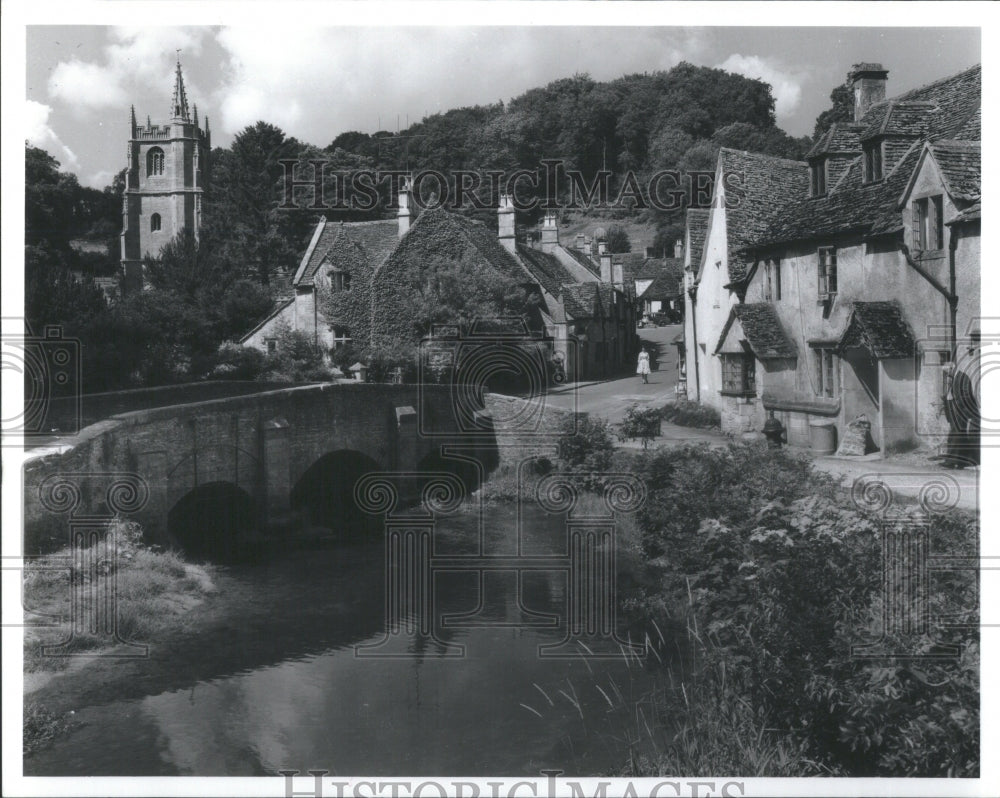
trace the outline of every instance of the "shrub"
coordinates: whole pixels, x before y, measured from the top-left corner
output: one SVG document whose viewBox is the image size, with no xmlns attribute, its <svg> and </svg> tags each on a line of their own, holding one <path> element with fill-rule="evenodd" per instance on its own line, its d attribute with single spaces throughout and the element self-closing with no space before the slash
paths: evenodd
<svg viewBox="0 0 1000 798">
<path fill-rule="evenodd" d="M 627 411 L 619 426 L 618 437 L 620 441 L 640 439 L 644 450 L 650 441 L 661 434 L 661 426 L 663 415 L 662 410 L 658 408 L 649 408 L 640 410 L 637 405 L 633 405 Z"/>
<path fill-rule="evenodd" d="M 245 380 L 256 380 L 261 374 L 265 366 L 265 356 L 262 351 L 254 347 L 245 347 L 233 342 L 226 342 L 221 344 L 216 354 L 215 364 L 211 371 L 211 377 L 218 379 Z"/>
<path fill-rule="evenodd" d="M 598 490 L 604 483 L 604 476 L 611 470 L 614 453 L 614 444 L 609 423 L 605 419 L 593 418 L 584 414 L 565 417 L 561 424 L 558 445 L 558 455 L 560 470 L 578 475 L 581 487 L 588 490 Z"/>
<path fill-rule="evenodd" d="M 721 415 L 717 409 L 685 399 L 679 399 L 674 403 L 668 404 L 661 411 L 663 419 L 676 425 L 700 428 L 719 428 L 721 424 Z"/>
</svg>

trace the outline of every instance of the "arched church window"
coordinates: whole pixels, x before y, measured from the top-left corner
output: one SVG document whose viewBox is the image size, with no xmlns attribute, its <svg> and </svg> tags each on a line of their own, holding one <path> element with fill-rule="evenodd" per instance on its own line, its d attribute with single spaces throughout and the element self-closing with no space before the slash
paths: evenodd
<svg viewBox="0 0 1000 798">
<path fill-rule="evenodd" d="M 147 154 L 147 176 L 151 176 L 162 175 L 164 171 L 164 153 L 162 149 L 158 147 L 152 147 Z"/>
<path fill-rule="evenodd" d="M 161 231 L 161 216 L 157 213 L 153 213 L 150 219 L 150 226 L 151 232 Z"/>
</svg>

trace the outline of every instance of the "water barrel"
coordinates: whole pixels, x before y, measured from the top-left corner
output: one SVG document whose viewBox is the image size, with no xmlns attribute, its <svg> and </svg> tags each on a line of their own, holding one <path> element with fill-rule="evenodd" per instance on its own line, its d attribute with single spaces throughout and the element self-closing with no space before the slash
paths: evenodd
<svg viewBox="0 0 1000 798">
<path fill-rule="evenodd" d="M 818 419 L 814 420 L 809 423 L 810 433 L 810 442 L 811 450 L 816 454 L 826 455 L 833 454 L 836 450 L 836 439 L 837 437 L 835 424 L 827 420 Z"/>
</svg>

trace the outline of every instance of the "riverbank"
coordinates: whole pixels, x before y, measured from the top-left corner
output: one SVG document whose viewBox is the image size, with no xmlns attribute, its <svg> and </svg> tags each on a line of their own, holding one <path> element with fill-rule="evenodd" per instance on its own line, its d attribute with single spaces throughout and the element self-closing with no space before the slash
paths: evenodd
<svg viewBox="0 0 1000 798">
<path fill-rule="evenodd" d="M 184 561 L 176 552 L 144 547 L 141 529 L 134 522 L 118 521 L 111 524 L 103 542 L 75 552 L 68 548 L 29 561 L 23 577 L 23 603 L 27 614 L 46 619 L 46 625 L 25 627 L 23 654 L 24 688 L 24 752 L 27 756 L 73 727 L 75 711 L 59 700 L 49 703 L 38 695 L 59 675 L 72 673 L 74 680 L 84 683 L 89 679 L 84 673 L 103 661 L 145 656 L 149 646 L 162 642 L 167 636 L 184 633 L 191 627 L 190 611 L 218 590 L 213 568 Z"/>
</svg>

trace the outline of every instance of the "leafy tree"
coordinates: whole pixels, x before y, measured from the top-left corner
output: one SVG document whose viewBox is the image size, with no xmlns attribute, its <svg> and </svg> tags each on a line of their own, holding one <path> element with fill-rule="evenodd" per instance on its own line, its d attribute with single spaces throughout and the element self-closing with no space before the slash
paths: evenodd
<svg viewBox="0 0 1000 798">
<path fill-rule="evenodd" d="M 854 119 L 854 98 L 851 89 L 844 83 L 834 88 L 830 95 L 831 107 L 824 111 L 817 117 L 814 128 L 813 140 L 818 139 L 834 122 L 848 122 Z"/>
<path fill-rule="evenodd" d="M 624 227 L 616 224 L 609 227 L 607 231 L 606 243 L 607 251 L 614 254 L 631 252 L 632 247 L 630 239 L 628 234 Z"/>
</svg>

